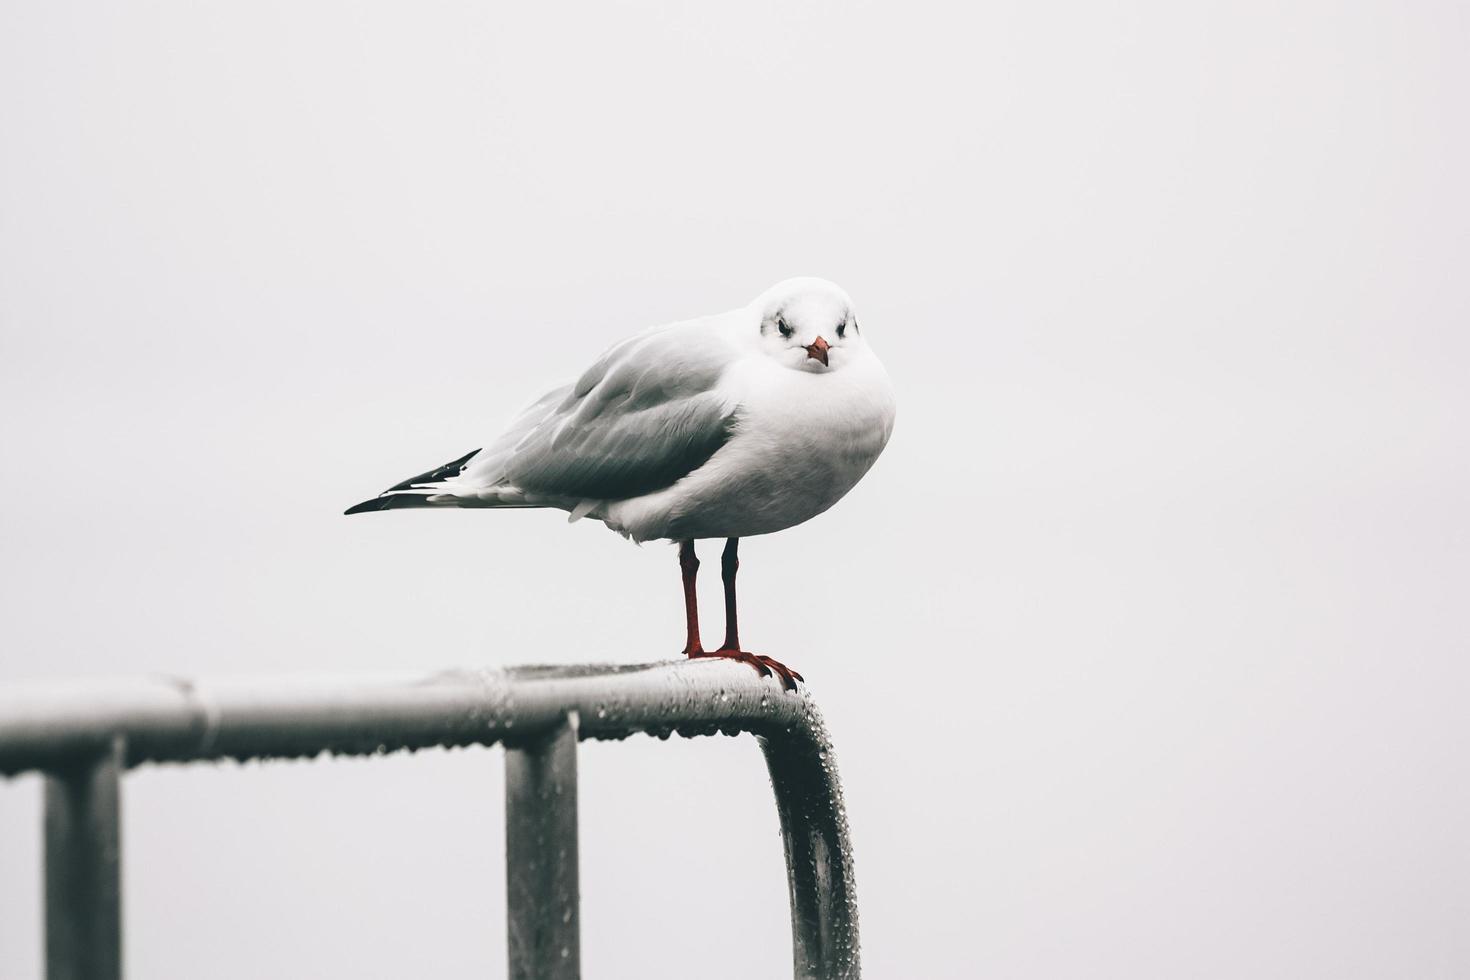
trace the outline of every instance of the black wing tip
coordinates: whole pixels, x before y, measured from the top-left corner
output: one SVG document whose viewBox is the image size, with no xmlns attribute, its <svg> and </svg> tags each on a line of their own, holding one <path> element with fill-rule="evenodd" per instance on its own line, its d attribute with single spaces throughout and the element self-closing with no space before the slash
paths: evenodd
<svg viewBox="0 0 1470 980">
<path fill-rule="evenodd" d="M 459 475 L 470 458 L 477 454 L 482 450 L 477 448 L 456 459 L 427 472 L 415 476 L 401 482 L 389 488 L 388 492 L 408 490 L 419 484 L 438 482 Z"/>
<path fill-rule="evenodd" d="M 398 492 L 411 490 L 422 484 L 434 483 L 459 475 L 467 462 L 482 450 L 477 448 L 454 460 L 432 470 L 407 479 L 391 487 L 382 495 L 356 504 L 344 511 L 344 515 L 401 508 L 431 506 L 425 496 Z"/>
<path fill-rule="evenodd" d="M 425 507 L 433 506 L 426 494 L 390 493 L 358 503 L 344 511 L 344 516 L 359 513 L 395 509 Z"/>
</svg>

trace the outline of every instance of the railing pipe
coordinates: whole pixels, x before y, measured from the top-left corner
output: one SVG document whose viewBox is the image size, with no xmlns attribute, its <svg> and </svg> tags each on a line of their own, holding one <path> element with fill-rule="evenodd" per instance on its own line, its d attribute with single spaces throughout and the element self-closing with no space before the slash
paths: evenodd
<svg viewBox="0 0 1470 980">
<path fill-rule="evenodd" d="M 859 977 L 858 925 L 851 853 L 836 766 L 820 714 L 807 692 L 790 693 L 741 664 L 713 659 L 627 666 L 535 667 L 413 675 L 234 681 L 205 684 L 170 678 L 60 686 L 10 685 L 0 692 L 0 776 L 38 769 L 48 774 L 48 947 L 53 955 L 52 976 L 116 977 L 120 956 L 116 920 L 116 779 L 123 770 L 142 763 L 313 756 L 320 753 L 369 754 L 434 746 L 507 745 L 508 858 L 514 876 L 530 841 L 572 839 L 565 859 L 512 879 L 512 957 L 525 952 L 525 977 L 576 977 L 575 743 L 578 738 L 619 739 L 641 732 L 657 736 L 752 732 L 760 741 L 772 779 L 782 826 L 791 898 L 795 974 L 802 980 Z M 566 901 L 570 895 L 569 930 L 528 933 L 515 909 Z M 97 965 L 61 973 L 67 957 L 84 955 Z M 113 895 L 111 920 L 101 898 L 75 903 L 68 895 Z M 546 808 L 559 786 L 566 806 Z M 97 942 L 65 938 L 74 927 Z M 69 862 L 88 865 L 81 877 L 66 869 Z M 82 924 L 62 922 L 82 914 Z"/>
<path fill-rule="evenodd" d="M 507 743 L 505 759 L 506 789 L 506 849 L 509 980 L 576 980 L 580 975 L 577 798 L 577 714 L 572 714 L 554 731 L 523 742 Z"/>
<path fill-rule="evenodd" d="M 858 920 L 851 851 L 847 845 L 848 828 L 832 747 L 825 737 L 804 729 L 760 737 L 775 794 L 783 835 L 791 910 L 796 977 L 858 977 L 859 971 Z"/>
<path fill-rule="evenodd" d="M 48 980 L 116 980 L 122 976 L 120 877 L 119 794 L 123 755 L 122 739 L 116 739 L 105 751 L 46 774 L 44 796 L 46 965 Z"/>
</svg>

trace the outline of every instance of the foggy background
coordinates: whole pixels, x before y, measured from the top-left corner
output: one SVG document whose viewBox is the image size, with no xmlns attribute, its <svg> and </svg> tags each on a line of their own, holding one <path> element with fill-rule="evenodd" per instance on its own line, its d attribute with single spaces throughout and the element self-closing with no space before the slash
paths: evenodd
<svg viewBox="0 0 1470 980">
<path fill-rule="evenodd" d="M 551 512 L 339 513 L 401 478 L 483 445 L 518 408 L 641 326 L 737 307 L 788 275 L 825 275 L 846 287 L 899 392 L 899 423 L 887 454 L 851 496 L 809 525 L 742 545 L 742 638 L 803 671 L 831 726 L 851 811 L 866 971 L 874 978 L 1449 978 L 1470 975 L 1466 468 L 1470 342 L 1467 15 L 1455 4 L 739 4 L 174 4 L 4 4 L 0 32 L 0 679 L 169 672 L 203 676 L 660 659 L 683 646 L 677 556 Z M 479 749 L 357 761 L 141 769 L 124 782 L 125 955 L 133 977 L 504 976 L 502 754 Z M 753 739 L 636 740 L 582 748 L 583 961 L 593 977 L 789 977 L 789 925 L 777 816 Z M 39 779 L 0 781 L 0 976 L 41 975 Z M 706 637 L 720 637 L 716 543 L 704 544 Z"/>
</svg>

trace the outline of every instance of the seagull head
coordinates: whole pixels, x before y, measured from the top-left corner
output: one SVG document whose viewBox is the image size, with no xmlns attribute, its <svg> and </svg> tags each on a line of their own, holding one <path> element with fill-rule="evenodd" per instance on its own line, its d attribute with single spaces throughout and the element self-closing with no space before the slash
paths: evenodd
<svg viewBox="0 0 1470 980">
<path fill-rule="evenodd" d="M 795 370 L 818 373 L 840 370 L 861 347 L 862 341 L 850 299 L 844 291 L 833 283 L 817 278 L 796 278 L 779 283 L 761 295 L 751 306 L 759 321 L 760 342 L 764 351 L 783 366 Z"/>
</svg>

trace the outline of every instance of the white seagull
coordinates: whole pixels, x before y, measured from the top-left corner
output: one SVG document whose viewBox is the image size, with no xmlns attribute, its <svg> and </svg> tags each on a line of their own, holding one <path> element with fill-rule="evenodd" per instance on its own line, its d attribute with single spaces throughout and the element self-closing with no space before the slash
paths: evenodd
<svg viewBox="0 0 1470 980">
<path fill-rule="evenodd" d="M 739 643 L 735 590 L 738 539 L 787 529 L 824 512 L 848 492 L 875 462 L 889 439 L 895 419 L 895 399 L 888 376 L 863 335 L 846 292 L 824 279 L 800 278 L 780 282 L 743 309 L 648 329 L 608 349 L 574 384 L 554 389 L 532 404 L 491 444 L 401 483 L 345 513 L 412 507 L 551 507 L 569 511 L 571 522 L 589 516 L 637 542 L 662 538 L 678 542 L 687 624 L 686 656 L 738 658 L 793 690 L 801 676 L 770 657 L 743 651 Z M 719 650 L 705 651 L 700 642 L 695 588 L 696 538 L 727 538 L 722 560 L 727 632 Z"/>
</svg>

